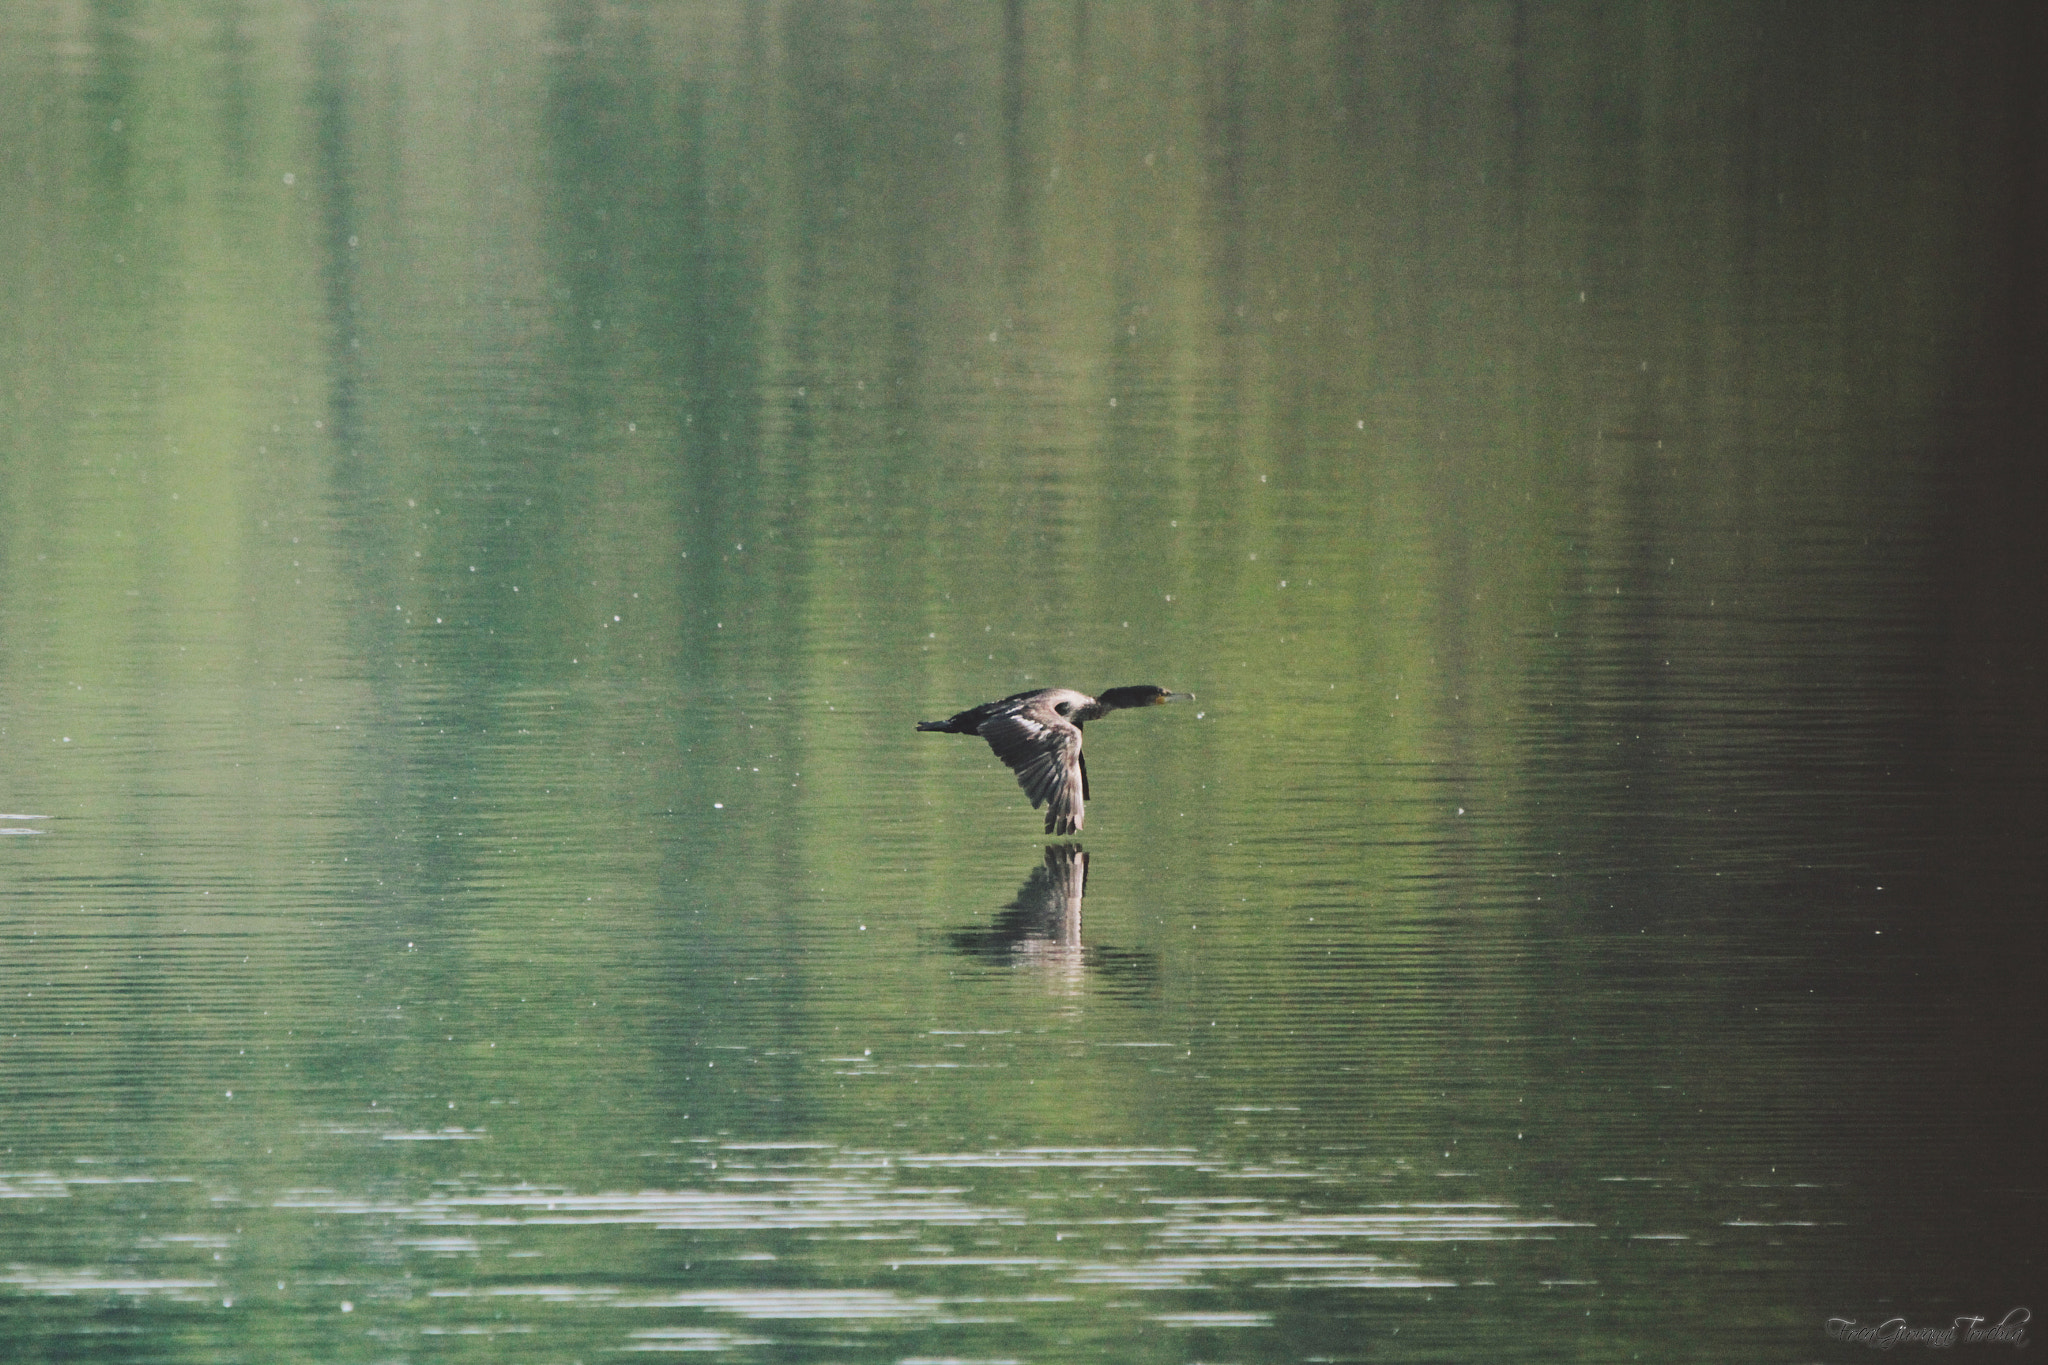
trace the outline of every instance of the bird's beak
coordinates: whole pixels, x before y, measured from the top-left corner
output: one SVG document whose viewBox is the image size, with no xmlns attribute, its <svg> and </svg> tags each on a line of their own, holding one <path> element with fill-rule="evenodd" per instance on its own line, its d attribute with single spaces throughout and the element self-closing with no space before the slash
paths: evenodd
<svg viewBox="0 0 2048 1365">
<path fill-rule="evenodd" d="M 1166 692 L 1159 696 L 1154 704 L 1164 704 L 1169 702 L 1190 701 L 1196 700 L 1194 694 L 1187 692 Z"/>
</svg>

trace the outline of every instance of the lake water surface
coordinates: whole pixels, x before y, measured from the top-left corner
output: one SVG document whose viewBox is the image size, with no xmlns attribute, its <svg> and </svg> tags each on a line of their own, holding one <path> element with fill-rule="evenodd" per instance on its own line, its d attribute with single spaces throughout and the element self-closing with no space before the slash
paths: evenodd
<svg viewBox="0 0 2048 1365">
<path fill-rule="evenodd" d="M 2043 24 L 2027 7 L 1574 5 L 386 5 L 14 5 L 0 26 L 0 933 L 0 1355 L 13 1362 L 594 1362 L 628 1353 L 765 1363 L 1866 1360 L 1875 1326 L 1983 1319 L 1957 1356 L 2002 1361 L 2048 1297 L 2042 1126 L 2043 720 Z M 984 743 L 912 727 L 1010 691 L 1145 682 L 1199 698 L 1093 724 L 1086 833 L 1054 840 Z"/>
</svg>

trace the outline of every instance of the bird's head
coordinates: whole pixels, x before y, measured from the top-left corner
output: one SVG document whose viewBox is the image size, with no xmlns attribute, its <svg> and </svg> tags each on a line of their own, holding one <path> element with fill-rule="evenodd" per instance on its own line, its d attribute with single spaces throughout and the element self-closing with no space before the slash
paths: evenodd
<svg viewBox="0 0 2048 1365">
<path fill-rule="evenodd" d="M 1097 698 L 1097 704 L 1104 710 L 1124 709 L 1164 704 L 1170 702 L 1195 700 L 1192 693 L 1175 692 L 1150 684 L 1119 687 L 1108 689 Z"/>
</svg>

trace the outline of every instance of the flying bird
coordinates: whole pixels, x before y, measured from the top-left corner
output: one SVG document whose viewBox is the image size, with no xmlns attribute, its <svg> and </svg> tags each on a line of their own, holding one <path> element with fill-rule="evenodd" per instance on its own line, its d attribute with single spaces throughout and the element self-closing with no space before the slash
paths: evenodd
<svg viewBox="0 0 2048 1365">
<path fill-rule="evenodd" d="M 1083 826 L 1085 801 L 1089 794 L 1086 765 L 1082 752 L 1082 725 L 1116 710 L 1195 700 L 1191 693 L 1173 692 L 1150 684 L 1111 688 L 1097 698 L 1068 688 L 1050 688 L 1021 693 L 962 711 L 946 720 L 919 722 L 918 731 L 978 735 L 987 740 L 996 756 L 1012 769 L 1034 808 L 1047 804 L 1046 834 L 1079 833 Z"/>
</svg>

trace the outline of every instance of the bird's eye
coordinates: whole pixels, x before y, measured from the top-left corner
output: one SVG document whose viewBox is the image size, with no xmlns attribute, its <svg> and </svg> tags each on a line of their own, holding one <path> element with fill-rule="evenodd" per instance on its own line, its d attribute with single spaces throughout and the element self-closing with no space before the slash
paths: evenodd
<svg viewBox="0 0 2048 1365">
<path fill-rule="evenodd" d="M 1066 716 L 1071 710 L 1071 703 L 1063 703 L 1058 704 L 1055 709 L 1059 715 Z"/>
</svg>

